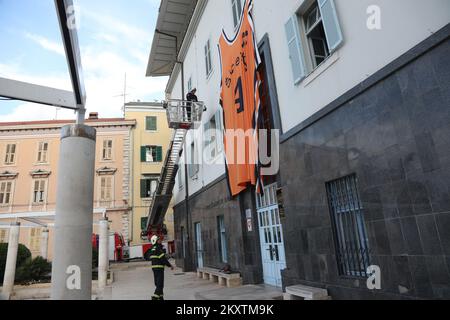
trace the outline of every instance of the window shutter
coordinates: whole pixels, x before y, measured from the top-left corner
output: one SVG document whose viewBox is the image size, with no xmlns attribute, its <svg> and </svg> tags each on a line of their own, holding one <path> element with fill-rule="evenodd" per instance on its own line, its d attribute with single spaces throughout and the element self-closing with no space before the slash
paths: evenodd
<svg viewBox="0 0 450 320">
<path fill-rule="evenodd" d="M 146 198 L 148 197 L 147 192 L 146 183 L 146 179 L 141 179 L 140 182 L 140 194 L 141 198 Z"/>
<path fill-rule="evenodd" d="M 319 0 L 319 6 L 322 18 L 327 40 L 328 45 L 331 52 L 337 49 L 337 48 L 343 41 L 343 37 L 339 22 L 335 5 L 333 0 Z"/>
<path fill-rule="evenodd" d="M 163 147 L 159 146 L 158 145 L 157 150 L 156 162 L 162 162 L 163 152 L 162 148 Z"/>
<path fill-rule="evenodd" d="M 294 83 L 297 84 L 304 78 L 306 74 L 305 67 L 304 56 L 299 32 L 298 19 L 297 15 L 295 13 L 288 21 L 285 25 L 285 29 L 288 45 L 289 52 L 294 80 Z"/>
<path fill-rule="evenodd" d="M 145 146 L 141 146 L 141 162 L 146 162 L 146 157 L 147 147 Z"/>
</svg>

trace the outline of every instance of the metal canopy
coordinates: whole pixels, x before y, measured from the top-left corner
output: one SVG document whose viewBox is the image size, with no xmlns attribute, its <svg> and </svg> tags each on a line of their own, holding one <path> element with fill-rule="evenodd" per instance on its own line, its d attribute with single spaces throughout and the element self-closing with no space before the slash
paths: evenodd
<svg viewBox="0 0 450 320">
<path fill-rule="evenodd" d="M 146 76 L 170 76 L 177 60 L 177 55 L 188 28 L 190 22 L 198 0 L 162 0 L 150 55 L 147 70 Z"/>
</svg>

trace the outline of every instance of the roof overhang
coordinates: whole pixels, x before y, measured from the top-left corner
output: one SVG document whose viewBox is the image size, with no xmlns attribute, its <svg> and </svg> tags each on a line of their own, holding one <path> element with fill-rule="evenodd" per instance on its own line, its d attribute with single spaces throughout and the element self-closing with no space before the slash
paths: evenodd
<svg viewBox="0 0 450 320">
<path fill-rule="evenodd" d="M 198 0 L 162 0 L 161 3 L 150 55 L 146 75 L 147 77 L 167 76 L 171 75 L 178 57 L 178 53 L 185 36 Z"/>
</svg>

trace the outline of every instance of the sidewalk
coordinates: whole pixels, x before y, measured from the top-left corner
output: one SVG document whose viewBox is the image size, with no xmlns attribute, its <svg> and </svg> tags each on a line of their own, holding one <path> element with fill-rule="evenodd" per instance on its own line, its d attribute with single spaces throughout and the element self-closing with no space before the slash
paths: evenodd
<svg viewBox="0 0 450 320">
<path fill-rule="evenodd" d="M 166 268 L 165 279 L 165 300 L 267 300 L 280 299 L 282 295 L 281 289 L 262 285 L 254 285 L 244 286 L 237 288 L 225 288 L 211 282 L 197 278 L 195 273 L 184 273 L 178 269 L 172 271 Z M 154 290 L 153 275 L 149 262 L 138 262 L 126 264 L 115 265 L 110 268 L 114 273 L 115 282 L 104 291 L 103 300 L 150 300 Z"/>
</svg>

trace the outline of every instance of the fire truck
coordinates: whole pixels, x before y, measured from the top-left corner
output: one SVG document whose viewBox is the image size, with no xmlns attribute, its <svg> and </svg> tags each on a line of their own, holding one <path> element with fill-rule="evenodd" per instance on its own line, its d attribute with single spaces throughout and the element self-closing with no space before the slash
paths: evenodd
<svg viewBox="0 0 450 320">
<path fill-rule="evenodd" d="M 150 262 L 150 250 L 153 246 L 149 243 L 133 246 L 128 246 L 124 240 L 123 236 L 118 233 L 111 233 L 109 239 L 109 260 L 115 262 L 128 262 L 134 260 L 140 260 L 144 259 Z M 163 245 L 166 249 L 169 254 L 173 254 L 174 250 L 174 246 L 173 242 L 163 242 Z M 99 235 L 93 234 L 92 237 L 92 244 L 94 249 L 98 250 L 99 246 Z M 167 231 L 161 233 L 167 235 Z M 162 237 L 163 241 L 165 239 Z"/>
</svg>

